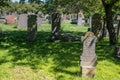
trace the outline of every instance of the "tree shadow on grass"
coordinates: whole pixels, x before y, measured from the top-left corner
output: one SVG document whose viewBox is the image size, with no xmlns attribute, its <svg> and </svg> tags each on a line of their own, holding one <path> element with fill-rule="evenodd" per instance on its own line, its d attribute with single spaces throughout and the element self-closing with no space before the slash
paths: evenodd
<svg viewBox="0 0 120 80">
<path fill-rule="evenodd" d="M 112 62 L 117 65 L 120 65 L 120 59 L 116 58 L 115 55 L 114 51 L 115 47 L 113 46 L 102 44 L 104 45 L 97 45 L 96 51 L 97 50 L 96 52 L 98 57 L 98 61 L 102 61 L 106 60 Z"/>
<path fill-rule="evenodd" d="M 8 50 L 8 52 L 0 60 L 0 64 L 6 63 L 9 62 L 13 63 L 14 66 L 18 65 L 21 66 L 25 65 L 29 66 L 33 69 L 43 68 L 40 66 L 50 66 L 51 69 L 50 70 L 52 69 L 53 72 L 58 73 L 62 73 L 76 76 L 74 75 L 80 74 L 79 62 L 80 60 L 80 55 L 82 52 L 82 43 L 78 41 L 72 42 L 49 42 L 50 37 L 51 33 L 49 32 L 38 32 L 37 40 L 35 42 L 31 43 L 27 42 L 26 38 L 27 34 L 27 32 L 23 31 L 14 31 L 10 32 L 4 32 L 7 34 L 5 34 L 1 37 L 0 38 L 0 50 Z M 117 65 L 119 65 L 120 63 L 120 61 L 117 59 L 113 57 L 113 51 L 114 47 L 113 46 L 105 45 L 107 42 L 103 41 L 105 42 L 102 44 L 98 42 L 96 49 L 96 53 L 98 57 L 98 61 L 107 60 L 116 64 Z M 76 33 L 79 34 L 84 34 L 82 33 Z M 75 32 L 70 32 L 73 33 Z M 78 69 L 73 69 L 76 68 Z"/>
<path fill-rule="evenodd" d="M 54 65 L 49 68 L 52 68 L 53 72 L 57 72 L 57 73 L 61 72 L 66 74 L 73 75 L 77 74 L 80 71 L 78 70 L 73 71 L 69 70 L 65 70 L 65 69 L 70 67 L 74 67 L 78 66 L 79 62 L 79 58 L 80 54 L 82 51 L 82 46 L 81 42 L 77 41 L 78 42 L 49 42 L 50 36 L 51 35 L 50 32 L 38 32 L 37 40 L 35 42 L 31 43 L 27 42 L 26 38 L 27 34 L 27 32 L 23 31 L 14 31 L 10 32 L 5 32 L 5 34 L 1 37 L 0 38 L 0 49 L 4 50 L 8 50 L 8 51 L 5 56 L 5 58 L 1 59 L 0 60 L 0 64 L 6 63 L 9 62 L 13 63 L 13 66 L 20 65 L 18 66 L 22 66 L 24 65 L 29 66 L 34 69 L 37 69 L 42 67 L 39 65 L 46 65 L 44 66 Z M 11 56 L 13 57 L 9 59 L 9 56 Z M 80 32 L 79 34 L 81 34 Z M 50 60 L 52 61 L 49 61 Z"/>
</svg>

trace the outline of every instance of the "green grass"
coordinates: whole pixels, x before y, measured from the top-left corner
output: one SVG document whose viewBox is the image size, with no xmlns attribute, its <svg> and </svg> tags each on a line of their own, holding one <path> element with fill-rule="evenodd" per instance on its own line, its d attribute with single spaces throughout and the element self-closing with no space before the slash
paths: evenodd
<svg viewBox="0 0 120 80">
<path fill-rule="evenodd" d="M 0 28 L 2 28 L 4 35 L 0 37 L 0 80 L 119 80 L 120 78 L 120 60 L 115 58 L 114 57 L 114 46 L 109 46 L 108 42 L 108 38 L 101 41 L 97 42 L 96 48 L 96 52 L 98 61 L 98 63 L 95 69 L 95 75 L 93 79 L 82 79 L 81 76 L 81 70 L 79 62 L 80 58 L 80 54 L 82 53 L 82 45 L 81 41 L 69 42 L 51 42 L 49 41 L 51 33 L 51 29 L 50 24 L 44 24 L 38 27 L 38 32 L 37 39 L 34 43 L 30 43 L 26 41 L 27 35 L 27 30 L 25 29 L 16 28 L 15 25 L 10 25 L 0 24 Z M 80 36 L 84 34 L 84 32 L 86 32 L 88 27 L 79 27 L 75 25 L 69 24 L 69 22 L 65 23 L 62 23 L 61 31 L 62 33 L 66 33 L 66 32 L 75 34 L 76 36 Z"/>
</svg>

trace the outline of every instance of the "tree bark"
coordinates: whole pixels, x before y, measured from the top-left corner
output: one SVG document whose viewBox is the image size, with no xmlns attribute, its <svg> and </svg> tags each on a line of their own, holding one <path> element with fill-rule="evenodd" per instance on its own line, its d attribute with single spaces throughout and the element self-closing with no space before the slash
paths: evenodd
<svg viewBox="0 0 120 80">
<path fill-rule="evenodd" d="M 61 17 L 60 13 L 53 13 L 52 16 L 52 41 L 55 41 L 60 40 L 60 27 L 61 21 Z"/>
<path fill-rule="evenodd" d="M 102 38 L 106 37 L 107 32 L 106 25 L 106 18 L 103 18 L 103 27 Z"/>
<path fill-rule="evenodd" d="M 109 34 L 109 41 L 110 45 L 115 45 L 117 43 L 117 39 L 115 29 L 113 26 L 113 22 L 112 13 L 112 6 L 108 5 L 105 6 L 106 20 L 106 26 L 108 30 Z"/>
<path fill-rule="evenodd" d="M 106 26 L 108 30 L 109 34 L 109 41 L 110 45 L 115 45 L 117 42 L 117 38 L 116 34 L 115 29 L 113 26 L 113 22 L 112 13 L 112 8 L 115 4 L 116 3 L 120 0 L 112 0 L 109 2 L 106 0 L 101 0 L 105 10 L 106 16 Z"/>
</svg>

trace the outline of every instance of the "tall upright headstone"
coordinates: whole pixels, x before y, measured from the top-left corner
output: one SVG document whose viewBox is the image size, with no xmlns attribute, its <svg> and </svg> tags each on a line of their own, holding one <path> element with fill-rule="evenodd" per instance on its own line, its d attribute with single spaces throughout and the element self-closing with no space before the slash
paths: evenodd
<svg viewBox="0 0 120 80">
<path fill-rule="evenodd" d="M 28 21 L 27 25 L 28 35 L 28 40 L 29 42 L 33 42 L 36 38 L 37 34 L 37 16 L 35 15 L 28 15 Z"/>
<path fill-rule="evenodd" d="M 2 29 L 0 27 L 0 36 L 2 36 Z"/>
<path fill-rule="evenodd" d="M 53 13 L 52 16 L 52 41 L 58 41 L 60 38 L 60 28 L 61 24 L 60 26 L 61 20 L 61 14 L 59 13 Z"/>
<path fill-rule="evenodd" d="M 81 10 L 78 14 L 78 20 L 77 25 L 79 26 L 83 25 L 83 22 L 84 16 L 82 11 Z"/>
<path fill-rule="evenodd" d="M 61 18 L 62 20 L 60 21 L 65 22 L 67 18 L 67 15 L 66 14 L 62 14 Z"/>
<path fill-rule="evenodd" d="M 96 37 L 93 32 L 88 32 L 90 31 L 86 32 L 85 36 L 82 36 L 81 41 L 82 39 L 83 45 L 83 52 L 80 58 L 81 60 L 81 64 L 80 64 L 82 68 L 82 77 L 94 77 L 94 69 L 96 65 L 97 59 L 95 51 L 95 47 L 97 38 Z"/>
<path fill-rule="evenodd" d="M 95 35 L 96 37 L 100 37 L 102 34 L 102 19 L 100 14 L 96 13 L 92 16 L 92 31 Z"/>
<path fill-rule="evenodd" d="M 28 19 L 28 14 L 20 14 L 18 17 L 18 23 L 17 27 L 23 28 L 27 28 L 27 25 L 28 21 L 27 23 Z"/>
<path fill-rule="evenodd" d="M 42 24 L 42 18 L 39 16 L 37 16 L 37 25 L 40 26 L 38 25 Z"/>
<path fill-rule="evenodd" d="M 118 17 L 117 15 L 118 25 L 118 32 L 117 30 L 119 36 L 120 34 L 120 14 Z"/>
<path fill-rule="evenodd" d="M 41 25 L 42 23 L 43 14 L 40 10 L 37 15 L 37 24 L 39 27 L 40 23 Z"/>
</svg>

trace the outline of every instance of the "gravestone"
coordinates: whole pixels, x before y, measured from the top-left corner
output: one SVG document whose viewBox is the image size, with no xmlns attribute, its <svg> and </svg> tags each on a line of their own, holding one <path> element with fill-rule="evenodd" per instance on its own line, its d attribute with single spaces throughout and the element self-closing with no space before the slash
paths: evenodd
<svg viewBox="0 0 120 80">
<path fill-rule="evenodd" d="M 27 25 L 28 35 L 28 40 L 29 42 L 33 42 L 36 38 L 37 32 L 37 16 L 35 15 L 28 15 L 28 21 Z"/>
<path fill-rule="evenodd" d="M 88 32 L 90 31 L 86 32 L 85 36 L 84 37 L 83 35 L 81 39 L 83 43 L 83 52 L 80 58 L 81 58 L 81 62 L 82 72 L 82 77 L 94 77 L 94 69 L 96 65 L 97 59 L 95 51 L 95 47 L 97 38 L 96 37 L 93 32 Z"/>
<path fill-rule="evenodd" d="M 60 28 L 61 24 L 60 26 L 61 20 L 61 14 L 59 13 L 53 13 L 52 16 L 52 39 L 50 40 L 55 41 L 59 41 L 60 39 Z"/>
<path fill-rule="evenodd" d="M 37 25 L 39 26 L 41 24 L 45 24 L 46 23 L 46 19 L 44 18 L 40 18 L 42 17 L 37 16 Z"/>
<path fill-rule="evenodd" d="M 38 27 L 41 23 L 42 25 L 42 18 L 38 16 L 37 17 L 37 25 Z"/>
<path fill-rule="evenodd" d="M 0 27 L 0 36 L 2 36 L 2 29 Z"/>
<path fill-rule="evenodd" d="M 120 46 L 115 46 L 115 51 L 114 49 L 115 55 L 115 57 L 120 58 Z"/>
<path fill-rule="evenodd" d="M 13 15 L 7 15 L 6 18 L 6 24 L 14 24 L 15 22 L 15 16 Z"/>
<path fill-rule="evenodd" d="M 84 16 L 82 11 L 81 10 L 78 14 L 78 20 L 77 25 L 79 26 L 83 25 L 83 22 Z"/>
<path fill-rule="evenodd" d="M 27 23 L 28 19 L 28 14 L 20 14 L 18 17 L 18 23 L 17 27 L 23 28 L 27 28 L 27 25 L 28 21 Z"/>
<path fill-rule="evenodd" d="M 0 23 L 1 23 L 5 22 L 5 18 L 0 18 Z"/>
<path fill-rule="evenodd" d="M 67 17 L 67 15 L 66 14 L 62 14 L 62 16 L 61 21 L 64 22 L 66 21 Z"/>
<path fill-rule="evenodd" d="M 117 36 L 119 36 L 120 34 L 120 15 L 118 15 L 116 20 L 118 21 L 117 28 Z"/>
<path fill-rule="evenodd" d="M 95 35 L 95 36 L 99 38 L 102 34 L 102 20 L 101 15 L 96 13 L 96 15 L 95 13 L 92 17 L 92 31 Z"/>
</svg>

